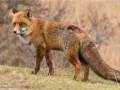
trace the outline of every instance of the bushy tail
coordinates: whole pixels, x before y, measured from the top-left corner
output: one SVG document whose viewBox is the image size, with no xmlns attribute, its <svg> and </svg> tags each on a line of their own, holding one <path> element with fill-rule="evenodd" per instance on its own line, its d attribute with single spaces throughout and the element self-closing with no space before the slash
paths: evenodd
<svg viewBox="0 0 120 90">
<path fill-rule="evenodd" d="M 76 33 L 75 31 L 75 34 L 79 37 L 80 41 L 80 54 L 84 60 L 92 69 L 96 74 L 105 79 L 111 80 L 115 81 L 120 82 L 120 72 L 116 70 L 113 69 L 106 64 L 101 57 L 97 50 L 97 49 L 94 44 L 91 40 L 91 39 L 87 33 L 85 32 L 86 31 L 80 30 L 78 34 L 78 32 Z"/>
<path fill-rule="evenodd" d="M 113 69 L 106 64 L 102 59 L 96 48 L 92 42 L 92 46 L 91 43 L 88 45 L 84 45 L 86 46 L 81 47 L 80 54 L 85 61 L 92 69 L 95 73 L 105 79 L 107 79 L 120 82 L 120 72 L 116 70 Z"/>
</svg>

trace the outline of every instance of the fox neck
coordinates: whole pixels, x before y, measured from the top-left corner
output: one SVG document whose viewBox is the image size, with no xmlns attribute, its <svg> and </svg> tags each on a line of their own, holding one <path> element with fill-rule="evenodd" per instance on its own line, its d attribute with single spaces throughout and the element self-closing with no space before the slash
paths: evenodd
<svg viewBox="0 0 120 90">
<path fill-rule="evenodd" d="M 32 44 L 31 43 L 30 38 L 28 35 L 18 35 L 18 36 L 22 41 L 28 45 Z"/>
<path fill-rule="evenodd" d="M 44 24 L 43 26 L 44 22 L 42 19 L 33 18 L 32 21 L 32 25 L 30 27 L 32 31 L 33 32 L 29 35 L 30 39 L 30 43 L 32 43 L 36 48 L 44 43 L 45 43 L 43 35 L 43 28 Z"/>
</svg>

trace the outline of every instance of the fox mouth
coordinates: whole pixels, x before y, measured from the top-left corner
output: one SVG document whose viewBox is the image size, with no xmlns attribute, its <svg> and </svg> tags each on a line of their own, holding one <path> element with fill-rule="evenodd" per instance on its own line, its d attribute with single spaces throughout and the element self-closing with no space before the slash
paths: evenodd
<svg viewBox="0 0 120 90">
<path fill-rule="evenodd" d="M 18 34 L 18 35 L 22 36 L 26 36 L 23 34 Z"/>
</svg>

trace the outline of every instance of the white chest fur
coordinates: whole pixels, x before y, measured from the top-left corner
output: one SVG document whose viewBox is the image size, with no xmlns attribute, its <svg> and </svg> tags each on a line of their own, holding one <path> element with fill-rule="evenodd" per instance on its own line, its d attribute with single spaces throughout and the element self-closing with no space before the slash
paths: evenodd
<svg viewBox="0 0 120 90">
<path fill-rule="evenodd" d="M 25 43 L 29 45 L 30 43 L 30 37 L 25 35 L 18 35 L 19 38 Z"/>
</svg>

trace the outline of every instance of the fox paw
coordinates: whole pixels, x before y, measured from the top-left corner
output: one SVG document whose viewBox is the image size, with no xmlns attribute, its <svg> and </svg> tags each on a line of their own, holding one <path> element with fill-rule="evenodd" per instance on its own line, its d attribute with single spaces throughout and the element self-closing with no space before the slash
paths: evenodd
<svg viewBox="0 0 120 90">
<path fill-rule="evenodd" d="M 34 71 L 31 71 L 31 74 L 34 74 Z"/>
<path fill-rule="evenodd" d="M 50 73 L 49 71 L 48 75 L 52 75 L 53 77 L 54 73 Z"/>
<path fill-rule="evenodd" d="M 82 82 L 88 82 L 88 80 L 82 79 Z"/>
<path fill-rule="evenodd" d="M 54 75 L 54 68 L 52 68 L 51 70 L 50 68 L 48 75 Z"/>
</svg>

